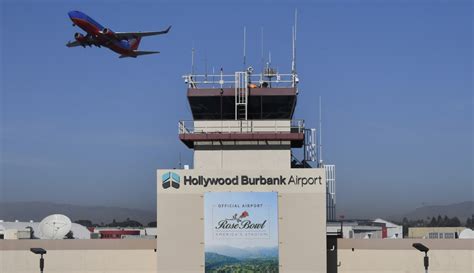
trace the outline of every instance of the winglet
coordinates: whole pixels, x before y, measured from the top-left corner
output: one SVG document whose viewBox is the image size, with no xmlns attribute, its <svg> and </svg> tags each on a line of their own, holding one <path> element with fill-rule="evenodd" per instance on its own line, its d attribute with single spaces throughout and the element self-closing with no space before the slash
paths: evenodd
<svg viewBox="0 0 474 273">
<path fill-rule="evenodd" d="M 163 33 L 168 33 L 172 26 L 171 24 Z"/>
</svg>

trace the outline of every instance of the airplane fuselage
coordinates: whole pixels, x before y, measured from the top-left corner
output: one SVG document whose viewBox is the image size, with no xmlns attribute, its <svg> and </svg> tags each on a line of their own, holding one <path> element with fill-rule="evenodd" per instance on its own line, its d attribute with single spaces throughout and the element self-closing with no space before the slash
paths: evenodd
<svg viewBox="0 0 474 273">
<path fill-rule="evenodd" d="M 85 31 L 88 35 L 93 36 L 100 46 L 106 47 L 119 54 L 126 56 L 134 56 L 134 51 L 139 40 L 132 40 L 132 41 L 116 39 L 103 33 L 105 27 L 104 27 L 96 21 L 87 15 L 82 12 L 78 11 L 72 11 L 68 13 L 68 14 L 73 23 Z"/>
</svg>

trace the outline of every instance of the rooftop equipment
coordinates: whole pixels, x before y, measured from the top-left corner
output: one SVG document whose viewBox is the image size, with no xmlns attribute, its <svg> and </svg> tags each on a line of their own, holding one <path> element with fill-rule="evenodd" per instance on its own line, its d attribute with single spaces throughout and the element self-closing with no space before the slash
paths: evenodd
<svg viewBox="0 0 474 273">
<path fill-rule="evenodd" d="M 41 233 L 45 239 L 62 239 L 68 234 L 71 229 L 72 225 L 71 220 L 67 216 L 59 214 L 55 214 L 46 217 L 40 222 L 39 229 Z"/>
</svg>

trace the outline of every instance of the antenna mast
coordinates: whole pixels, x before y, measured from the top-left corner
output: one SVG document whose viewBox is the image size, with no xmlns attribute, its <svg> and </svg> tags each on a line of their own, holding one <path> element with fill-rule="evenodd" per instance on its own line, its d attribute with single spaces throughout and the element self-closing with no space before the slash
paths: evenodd
<svg viewBox="0 0 474 273">
<path fill-rule="evenodd" d="M 194 69 L 194 60 L 195 52 L 194 45 L 193 43 L 191 58 L 192 58 L 191 63 L 192 67 L 191 68 L 191 75 L 194 75 L 195 70 Z"/>
<path fill-rule="evenodd" d="M 245 71 L 246 67 L 246 28 L 244 25 L 244 32 L 243 36 L 244 34 L 243 45 L 243 68 Z"/>
<path fill-rule="evenodd" d="M 262 75 L 263 77 L 264 69 L 265 69 L 264 58 L 264 29 L 265 28 L 261 27 L 261 59 L 262 71 Z M 262 80 L 263 82 L 263 79 Z"/>
<path fill-rule="evenodd" d="M 321 96 L 319 96 L 319 167 L 322 167 L 323 165 L 322 148 L 322 109 Z"/>
<path fill-rule="evenodd" d="M 295 9 L 295 13 L 294 24 L 292 31 L 292 73 L 295 74 L 296 74 L 296 48 L 297 30 L 297 9 Z"/>
<path fill-rule="evenodd" d="M 207 57 L 207 50 L 205 50 L 204 57 L 205 55 L 204 59 L 205 63 L 205 81 L 207 81 L 208 76 L 208 72 Z"/>
</svg>

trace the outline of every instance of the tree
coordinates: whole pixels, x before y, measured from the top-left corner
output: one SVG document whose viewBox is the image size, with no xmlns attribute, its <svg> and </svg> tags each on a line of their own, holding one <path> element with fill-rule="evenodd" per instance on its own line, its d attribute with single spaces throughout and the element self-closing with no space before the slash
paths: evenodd
<svg viewBox="0 0 474 273">
<path fill-rule="evenodd" d="M 452 217 L 454 218 L 450 219 L 449 224 L 448 226 L 453 227 L 459 227 L 461 226 L 461 222 L 460 221 L 457 217 Z"/>
<path fill-rule="evenodd" d="M 442 215 L 438 215 L 437 220 L 437 226 L 441 226 L 443 221 L 442 217 L 440 216 Z"/>
<path fill-rule="evenodd" d="M 130 219 L 130 218 L 126 218 L 128 219 L 122 222 L 118 222 L 114 219 L 113 218 L 113 222 L 109 224 L 107 224 L 107 226 L 112 227 L 143 227 L 143 225 L 137 221 L 133 220 Z"/>
<path fill-rule="evenodd" d="M 450 222 L 450 219 L 446 216 L 448 215 L 445 215 L 443 220 L 442 225 L 439 225 L 443 227 L 449 226 Z"/>
<path fill-rule="evenodd" d="M 474 215 L 471 216 L 473 217 L 468 217 L 466 221 L 466 227 L 469 228 L 473 229 L 474 227 Z"/>
<path fill-rule="evenodd" d="M 95 225 L 89 220 L 76 220 L 75 223 L 79 224 L 86 227 L 91 227 Z"/>
</svg>

